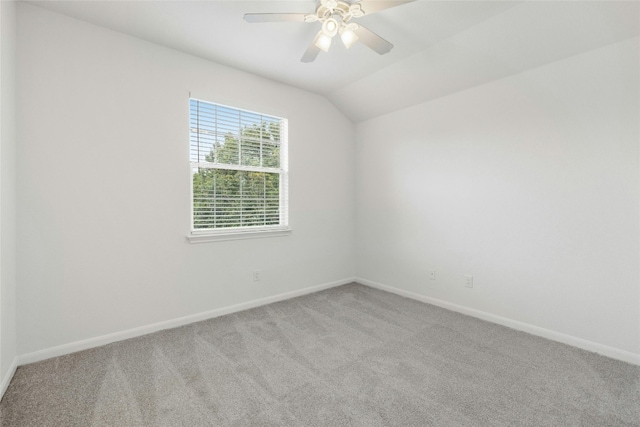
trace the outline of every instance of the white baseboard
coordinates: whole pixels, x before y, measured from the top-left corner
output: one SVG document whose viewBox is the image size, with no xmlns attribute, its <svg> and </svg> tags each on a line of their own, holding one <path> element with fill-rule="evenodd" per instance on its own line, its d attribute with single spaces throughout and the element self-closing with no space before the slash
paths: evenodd
<svg viewBox="0 0 640 427">
<path fill-rule="evenodd" d="M 558 332 L 496 315 L 423 295 L 379 283 L 366 279 L 358 277 L 355 281 L 361 284 L 437 306 L 514 329 L 593 352 L 615 359 L 640 366 L 640 354 L 630 352 Z"/>
<path fill-rule="evenodd" d="M 630 352 L 522 322 L 419 294 L 358 277 L 345 279 L 305 288 L 230 306 L 152 324 L 119 332 L 79 341 L 21 355 L 14 359 L 9 370 L 0 384 L 0 398 L 3 396 L 18 366 L 36 362 L 72 353 L 147 334 L 229 314 L 343 285 L 354 281 L 365 285 L 471 316 L 576 347 L 640 366 L 640 355 Z"/>
<path fill-rule="evenodd" d="M 18 358 L 14 357 L 10 366 L 7 372 L 0 383 L 0 401 L 5 393 L 9 385 L 15 374 L 18 364 Z"/>
<path fill-rule="evenodd" d="M 312 293 L 353 282 L 356 278 L 345 279 L 283 293 L 238 304 L 152 324 L 106 335 L 70 343 L 21 355 L 17 359 L 17 365 L 23 365 L 40 361 L 108 344 L 115 342 L 140 336 L 166 329 L 172 328 L 229 314 Z"/>
</svg>

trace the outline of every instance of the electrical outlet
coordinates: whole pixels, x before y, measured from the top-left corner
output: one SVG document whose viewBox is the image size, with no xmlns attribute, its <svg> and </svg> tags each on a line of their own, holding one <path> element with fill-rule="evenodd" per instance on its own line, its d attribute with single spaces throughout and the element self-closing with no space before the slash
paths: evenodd
<svg viewBox="0 0 640 427">
<path fill-rule="evenodd" d="M 473 288 L 473 276 L 469 275 L 468 275 L 466 276 L 465 277 L 465 287 L 469 288 Z"/>
<path fill-rule="evenodd" d="M 429 279 L 432 280 L 436 280 L 436 271 L 434 270 L 429 270 L 428 275 L 429 275 Z"/>
<path fill-rule="evenodd" d="M 260 281 L 261 279 L 261 271 L 259 270 L 254 270 L 253 273 L 253 281 Z"/>
</svg>

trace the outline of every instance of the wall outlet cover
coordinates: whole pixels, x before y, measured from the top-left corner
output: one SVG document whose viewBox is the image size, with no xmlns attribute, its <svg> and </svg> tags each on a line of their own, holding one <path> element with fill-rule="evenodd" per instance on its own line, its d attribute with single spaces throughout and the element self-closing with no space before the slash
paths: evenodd
<svg viewBox="0 0 640 427">
<path fill-rule="evenodd" d="M 465 287 L 469 288 L 473 288 L 473 276 L 468 275 L 466 276 L 465 277 Z"/>
</svg>

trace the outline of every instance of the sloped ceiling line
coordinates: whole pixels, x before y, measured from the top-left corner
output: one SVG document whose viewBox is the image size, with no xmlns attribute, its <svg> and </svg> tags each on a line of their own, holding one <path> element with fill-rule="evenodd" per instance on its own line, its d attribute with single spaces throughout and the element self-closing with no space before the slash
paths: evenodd
<svg viewBox="0 0 640 427">
<path fill-rule="evenodd" d="M 420 0 L 363 17 L 362 23 L 393 43 L 395 48 L 381 57 L 358 43 L 348 50 L 335 42 L 329 53 L 320 55 L 315 62 L 305 64 L 298 61 L 317 29 L 314 25 L 305 23 L 281 23 L 247 24 L 242 18 L 245 12 L 307 12 L 315 9 L 315 1 L 174 1 L 152 2 L 128 1 L 23 1 L 65 15 L 325 96 L 353 122 L 358 122 L 450 94 L 632 37 L 637 37 L 640 32 L 640 1 L 442 1 Z"/>
</svg>

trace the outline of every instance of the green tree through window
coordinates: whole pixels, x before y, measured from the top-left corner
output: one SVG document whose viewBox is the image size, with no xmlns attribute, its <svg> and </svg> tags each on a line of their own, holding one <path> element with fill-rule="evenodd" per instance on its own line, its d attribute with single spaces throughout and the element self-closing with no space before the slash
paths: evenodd
<svg viewBox="0 0 640 427">
<path fill-rule="evenodd" d="M 194 231 L 238 227 L 265 227 L 286 225 L 286 171 L 282 153 L 286 148 L 286 119 L 279 118 L 191 99 L 190 104 L 190 153 L 192 169 L 193 211 L 192 226 Z"/>
</svg>

